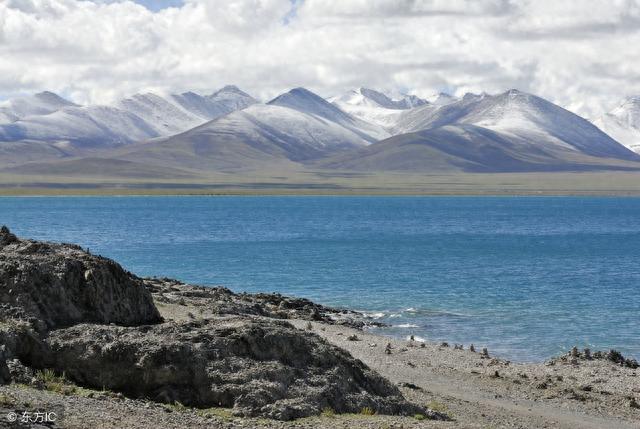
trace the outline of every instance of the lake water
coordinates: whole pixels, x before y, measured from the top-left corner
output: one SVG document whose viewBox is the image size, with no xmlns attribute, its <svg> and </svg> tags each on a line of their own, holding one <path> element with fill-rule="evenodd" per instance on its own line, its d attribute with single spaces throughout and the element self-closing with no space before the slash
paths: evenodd
<svg viewBox="0 0 640 429">
<path fill-rule="evenodd" d="M 492 353 L 520 361 L 542 360 L 576 345 L 593 349 L 614 348 L 639 359 L 640 353 L 640 198 L 524 197 L 45 197 L 23 198 L 0 198 L 0 221 L 22 237 L 78 243 L 95 253 L 111 257 L 136 274 L 173 277 L 188 282 L 210 285 L 224 285 L 236 291 L 273 291 L 310 298 L 318 302 L 365 311 L 394 326 L 382 332 L 396 336 L 414 335 L 431 340 L 487 346 Z"/>
</svg>

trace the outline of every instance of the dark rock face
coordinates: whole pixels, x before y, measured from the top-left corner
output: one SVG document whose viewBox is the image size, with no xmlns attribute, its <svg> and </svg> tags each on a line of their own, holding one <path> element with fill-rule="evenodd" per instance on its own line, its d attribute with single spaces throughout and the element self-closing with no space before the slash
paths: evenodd
<svg viewBox="0 0 640 429">
<path fill-rule="evenodd" d="M 7 364 L 7 360 L 6 351 L 4 348 L 0 348 L 0 385 L 7 384 L 11 381 L 11 375 Z"/>
<path fill-rule="evenodd" d="M 81 322 L 112 323 L 123 325 L 135 325 L 162 322 L 161 318 L 149 293 L 138 278 L 122 269 L 120 265 L 108 259 L 92 255 L 73 245 L 48 243 L 19 239 L 4 226 L 0 231 L 0 303 L 4 308 L 4 313 L 19 313 L 40 320 L 49 329 L 68 326 Z"/>
<path fill-rule="evenodd" d="M 407 414 L 425 413 L 424 409 L 406 402 L 397 388 L 343 350 L 331 345 L 316 335 L 295 329 L 286 322 L 233 318 L 222 320 L 205 320 L 187 323 L 172 323 L 136 328 L 90 325 L 81 325 L 53 332 L 48 341 L 55 360 L 53 367 L 80 383 L 100 388 L 105 387 L 136 397 L 149 397 L 161 402 L 177 402 L 196 407 L 224 406 L 234 408 L 234 414 L 241 416 L 262 416 L 282 420 L 287 420 L 317 414 L 325 407 L 331 407 L 337 412 L 360 412 L 365 406 L 384 414 Z"/>
</svg>

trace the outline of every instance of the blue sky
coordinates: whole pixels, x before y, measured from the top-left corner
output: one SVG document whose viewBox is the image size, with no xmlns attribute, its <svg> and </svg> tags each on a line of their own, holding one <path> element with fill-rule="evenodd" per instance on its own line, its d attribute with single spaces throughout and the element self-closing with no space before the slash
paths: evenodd
<svg viewBox="0 0 640 429">
<path fill-rule="evenodd" d="M 144 6 L 148 9 L 155 12 L 170 7 L 179 7 L 184 5 L 184 0 L 132 0 L 136 3 L 140 4 Z M 284 18 L 284 22 L 285 24 L 295 17 L 297 9 L 303 2 L 305 0 L 290 0 L 292 6 L 291 10 Z"/>
<path fill-rule="evenodd" d="M 133 0 L 136 2 L 155 12 L 156 11 L 170 7 L 179 7 L 184 4 L 184 0 Z"/>
</svg>

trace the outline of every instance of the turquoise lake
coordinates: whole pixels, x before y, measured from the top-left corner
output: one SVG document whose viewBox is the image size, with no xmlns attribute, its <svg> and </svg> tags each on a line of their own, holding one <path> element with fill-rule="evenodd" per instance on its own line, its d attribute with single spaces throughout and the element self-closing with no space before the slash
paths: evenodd
<svg viewBox="0 0 640 429">
<path fill-rule="evenodd" d="M 265 291 L 307 297 L 321 303 L 364 311 L 393 326 L 380 332 L 398 337 L 412 335 L 430 340 L 486 346 L 494 354 L 520 361 L 539 361 L 569 349 L 573 345 L 595 349 L 614 348 L 640 359 L 640 198 L 523 197 L 230 197 L 16 197 L 0 198 L 0 221 L 21 237 L 77 243 L 98 254 L 114 258 L 127 269 L 142 276 L 168 276 L 192 283 L 227 286 L 235 291 Z"/>
</svg>

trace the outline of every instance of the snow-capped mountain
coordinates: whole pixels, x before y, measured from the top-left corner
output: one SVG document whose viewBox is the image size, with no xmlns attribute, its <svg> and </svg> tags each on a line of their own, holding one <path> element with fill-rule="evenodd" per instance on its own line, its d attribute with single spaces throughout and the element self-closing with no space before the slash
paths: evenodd
<svg viewBox="0 0 640 429">
<path fill-rule="evenodd" d="M 143 120 L 154 130 L 153 137 L 175 134 L 192 128 L 202 123 L 207 118 L 202 118 L 187 111 L 178 104 L 170 101 L 158 95 L 151 93 L 137 94 L 121 100 L 116 104 L 117 108 L 135 115 Z"/>
<path fill-rule="evenodd" d="M 373 123 L 388 129 L 395 125 L 404 110 L 410 109 L 428 104 L 427 101 L 412 95 L 404 95 L 398 98 L 394 99 L 380 92 L 366 88 L 359 88 L 348 92 L 340 96 L 330 98 L 329 101 L 344 111 L 367 122 Z"/>
<path fill-rule="evenodd" d="M 426 105 L 404 112 L 395 128 L 397 135 L 358 151 L 322 160 L 320 166 L 334 169 L 411 171 L 415 172 L 444 171 L 499 172 L 617 169 L 635 169 L 640 157 L 624 147 L 586 120 L 541 98 L 514 89 L 498 95 L 468 94 L 458 101 L 441 106 Z"/>
<path fill-rule="evenodd" d="M 594 121 L 594 124 L 613 138 L 628 148 L 636 152 L 640 153 L 640 96 L 632 96 L 625 99 L 618 107 Z"/>
<path fill-rule="evenodd" d="M 176 103 L 185 110 L 205 121 L 212 120 L 225 115 L 234 111 L 243 109 L 258 102 L 257 100 L 233 85 L 228 85 L 208 96 L 202 96 L 192 92 L 187 92 L 180 94 L 175 94 L 171 96 L 172 101 Z"/>
<path fill-rule="evenodd" d="M 403 110 L 408 109 L 422 105 L 427 104 L 427 101 L 419 98 L 413 95 L 401 94 L 397 97 L 393 98 L 381 92 L 366 88 L 360 88 L 357 92 L 367 99 L 379 106 L 385 108 L 390 109 Z"/>
<path fill-rule="evenodd" d="M 374 142 L 391 136 L 384 128 L 353 116 L 331 103 L 310 91 L 303 88 L 296 88 L 271 100 L 268 104 L 286 107 L 305 113 L 309 115 L 329 120 L 338 124 L 358 135 L 368 142 Z"/>
<path fill-rule="evenodd" d="M 171 95 L 140 93 L 123 99 L 111 106 L 78 106 L 49 92 L 4 102 L 0 113 L 0 154 L 0 166 L 11 166 L 13 172 L 20 171 L 18 166 L 31 163 L 31 171 L 46 172 L 52 159 L 76 157 L 54 171 L 88 171 L 84 161 L 91 156 L 90 165 L 98 165 L 100 159 L 105 159 L 105 168 L 126 169 L 133 165 L 150 175 L 158 171 L 175 171 L 187 176 L 196 171 L 278 171 L 285 168 L 303 172 L 310 164 L 315 169 L 430 172 L 436 171 L 510 172 L 527 171 L 568 171 L 602 169 L 640 169 L 640 156 L 627 149 L 588 121 L 542 98 L 515 90 L 496 95 L 468 94 L 459 99 L 442 93 L 427 101 L 413 96 L 390 96 L 364 87 L 327 101 L 305 88 L 294 88 L 263 105 L 235 86 L 227 86 L 212 94 L 205 96 L 190 92 Z M 602 119 L 602 128 L 634 147 L 634 134 L 639 127 L 640 98 L 632 98 Z M 628 134 L 616 134 L 618 128 Z"/>
<path fill-rule="evenodd" d="M 77 106 L 77 105 L 51 92 L 45 91 L 29 96 L 17 97 L 0 103 L 0 124 L 14 122 L 22 118 L 33 115 L 45 115 L 67 107 Z"/>
<path fill-rule="evenodd" d="M 253 104 L 259 103 L 258 101 L 248 94 L 241 90 L 236 85 L 228 85 L 206 97 L 208 99 L 212 106 L 216 106 L 218 109 L 215 114 L 211 113 L 209 116 L 219 117 L 225 115 L 224 114 L 243 109 Z"/>
<path fill-rule="evenodd" d="M 0 142 L 14 142 L 21 141 L 55 143 L 57 147 L 64 148 L 71 154 L 75 150 L 113 147 L 138 141 L 180 133 L 238 109 L 246 107 L 257 101 L 236 87 L 229 86 L 207 96 L 189 93 L 164 97 L 153 93 L 136 94 L 119 101 L 113 106 L 90 105 L 86 106 L 78 106 L 50 92 L 46 92 L 6 102 L 4 113 L 12 120 L 0 125 Z"/>
<path fill-rule="evenodd" d="M 448 104 L 449 104 L 458 100 L 457 98 L 449 94 L 442 92 L 440 92 L 429 97 L 428 96 L 426 100 L 430 103 L 436 106 L 442 106 Z"/>
<path fill-rule="evenodd" d="M 37 141 L 55 143 L 60 147 L 85 147 L 94 148 L 102 146 L 109 147 L 157 136 L 156 130 L 141 118 L 125 110 L 107 106 L 87 106 L 85 107 L 67 107 L 46 115 L 33 115 L 9 124 L 0 125 L 0 142 Z"/>
<path fill-rule="evenodd" d="M 359 130 L 344 126 L 343 122 L 350 126 L 348 116 L 342 112 L 325 111 L 314 109 L 315 114 L 277 104 L 256 104 L 214 120 L 183 133 L 146 144 L 133 145 L 117 156 L 123 159 L 138 161 L 150 161 L 160 165 L 173 165 L 183 168 L 231 171 L 259 168 L 269 165 L 289 165 L 293 162 L 304 162 L 332 154 L 348 151 L 370 144 L 369 138 Z M 305 97 L 314 98 L 316 94 L 304 92 Z M 338 115 L 334 121 L 328 118 L 334 114 Z M 300 108 L 310 108 L 305 103 Z M 293 99 L 286 97 L 282 100 L 287 99 L 293 103 Z"/>
<path fill-rule="evenodd" d="M 394 129 L 395 135 L 451 125 L 473 125 L 494 131 L 518 141 L 534 145 L 539 148 L 557 147 L 594 156 L 636 160 L 637 156 L 605 134 L 587 120 L 539 97 L 516 90 L 510 90 L 501 94 L 495 95 L 479 94 L 468 94 L 458 101 L 439 107 L 428 105 L 407 111 L 400 119 Z"/>
<path fill-rule="evenodd" d="M 254 98 L 234 86 L 227 86 L 207 96 L 202 96 L 192 92 L 170 95 L 166 97 L 151 93 L 139 94 L 124 99 L 117 103 L 116 107 L 129 112 L 141 118 L 155 130 L 157 136 L 164 136 L 176 134 L 187 130 L 237 110 L 243 109 L 258 102 Z"/>
</svg>

